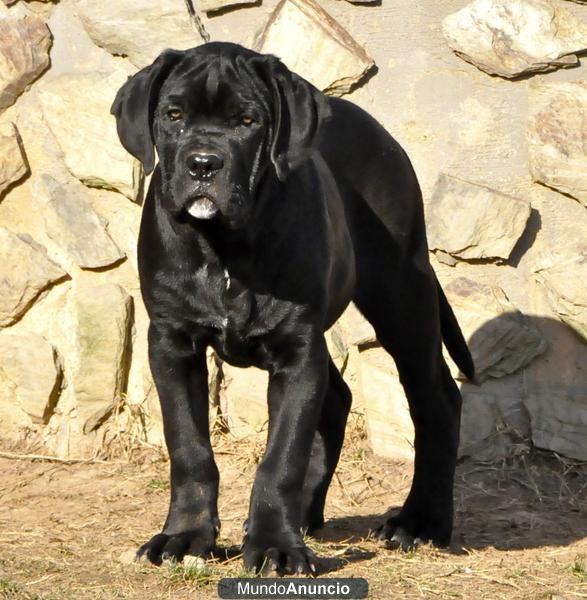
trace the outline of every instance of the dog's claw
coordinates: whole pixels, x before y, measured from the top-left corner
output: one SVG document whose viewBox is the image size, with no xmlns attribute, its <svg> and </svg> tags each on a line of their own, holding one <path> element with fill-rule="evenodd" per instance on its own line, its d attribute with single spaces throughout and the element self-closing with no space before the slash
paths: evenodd
<svg viewBox="0 0 587 600">
<path fill-rule="evenodd" d="M 313 575 L 317 574 L 316 557 L 312 551 L 306 547 L 277 548 L 273 547 L 266 549 L 259 548 L 254 546 L 245 539 L 243 544 L 244 562 L 245 568 L 264 575 L 274 572 L 280 576 L 286 574 Z"/>
<path fill-rule="evenodd" d="M 164 561 L 174 561 L 181 562 L 186 554 L 200 556 L 204 558 L 208 558 L 215 545 L 213 540 L 206 540 L 206 537 L 195 531 L 191 531 L 174 535 L 170 535 L 162 533 L 156 535 L 140 547 L 136 555 L 136 560 L 143 563 L 146 559 L 157 566 L 161 565 Z"/>
<path fill-rule="evenodd" d="M 389 519 L 371 533 L 372 537 L 377 540 L 385 543 L 387 548 L 409 552 L 430 541 L 436 546 L 441 547 L 447 546 L 450 540 L 450 534 L 444 533 L 442 529 L 434 528 L 422 521 L 407 521 L 400 517 L 396 516 Z"/>
</svg>

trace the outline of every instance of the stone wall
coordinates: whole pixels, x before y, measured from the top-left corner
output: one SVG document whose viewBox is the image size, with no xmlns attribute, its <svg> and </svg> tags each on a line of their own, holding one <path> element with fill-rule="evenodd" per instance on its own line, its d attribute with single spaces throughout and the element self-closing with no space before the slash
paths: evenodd
<svg viewBox="0 0 587 600">
<path fill-rule="evenodd" d="M 464 401 L 461 453 L 485 459 L 523 450 L 529 442 L 573 458 L 587 459 L 587 70 L 576 56 L 587 49 L 587 6 L 565 0 L 475 0 L 363 3 L 302 0 L 250 2 L 208 0 L 195 6 L 211 39 L 233 41 L 274 54 L 330 94 L 344 94 L 376 116 L 410 153 L 424 192 L 432 261 L 467 336 L 477 364 L 479 385 L 462 382 Z M 138 286 L 135 247 L 145 182 L 139 164 L 120 147 L 108 109 L 121 82 L 167 47 L 186 48 L 202 43 L 202 31 L 182 0 L 62 0 L 55 2 L 4 0 L 0 7 L 0 423 L 1 438 L 25 441 L 62 456 L 83 456 L 107 451 L 117 440 L 161 444 L 160 413 L 146 358 L 147 321 Z M 412 426 L 393 362 L 378 346 L 368 324 L 352 306 L 327 336 L 333 357 L 354 391 L 354 410 L 363 414 L 373 450 L 386 456 L 412 457 Z M 210 356 L 211 400 L 231 435 L 242 437 L 265 431 L 265 373 L 222 365 Z"/>
</svg>

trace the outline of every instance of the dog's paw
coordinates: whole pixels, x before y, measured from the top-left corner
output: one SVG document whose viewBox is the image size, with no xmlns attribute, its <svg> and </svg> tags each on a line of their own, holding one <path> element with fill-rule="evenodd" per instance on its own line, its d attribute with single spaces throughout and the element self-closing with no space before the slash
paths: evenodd
<svg viewBox="0 0 587 600">
<path fill-rule="evenodd" d="M 280 576 L 285 574 L 304 575 L 317 575 L 317 559 L 314 553 L 304 545 L 284 547 L 267 547 L 255 544 L 246 537 L 242 547 L 244 558 L 244 565 L 246 569 L 264 575 L 270 575 L 274 573 Z"/>
<path fill-rule="evenodd" d="M 189 531 L 172 535 L 161 533 L 154 536 L 146 543 L 139 548 L 136 555 L 136 559 L 140 561 L 145 559 L 156 565 L 161 565 L 163 561 L 168 560 L 182 561 L 185 555 L 197 556 L 205 558 L 209 558 L 215 546 L 215 537 L 203 534 L 199 531 Z"/>
<path fill-rule="evenodd" d="M 398 549 L 404 551 L 410 551 L 427 542 L 431 542 L 438 547 L 445 547 L 449 545 L 450 541 L 450 528 L 436 526 L 432 526 L 423 520 L 413 519 L 402 519 L 400 515 L 389 519 L 382 525 L 372 532 L 372 537 L 380 541 L 385 542 L 387 547 L 391 549 Z"/>
</svg>

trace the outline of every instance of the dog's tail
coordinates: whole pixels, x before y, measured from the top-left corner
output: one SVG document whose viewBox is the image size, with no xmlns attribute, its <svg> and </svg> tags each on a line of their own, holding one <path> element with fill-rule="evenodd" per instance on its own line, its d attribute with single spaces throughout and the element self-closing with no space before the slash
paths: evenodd
<svg viewBox="0 0 587 600">
<path fill-rule="evenodd" d="M 440 284 L 436 278 L 438 292 L 441 330 L 443 341 L 447 349 L 450 356 L 469 381 L 476 383 L 475 367 L 474 362 L 460 327 L 452 309 Z"/>
</svg>

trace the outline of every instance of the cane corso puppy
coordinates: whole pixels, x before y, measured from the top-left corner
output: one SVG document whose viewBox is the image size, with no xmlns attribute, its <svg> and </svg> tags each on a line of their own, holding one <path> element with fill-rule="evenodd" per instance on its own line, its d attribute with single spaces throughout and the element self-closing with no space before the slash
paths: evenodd
<svg viewBox="0 0 587 600">
<path fill-rule="evenodd" d="M 472 379 L 474 367 L 463 336 L 429 263 L 420 188 L 408 157 L 396 141 L 373 118 L 349 101 L 327 97 L 276 59 L 230 43 L 211 43 L 186 51 L 166 51 L 122 86 L 112 107 L 122 144 L 153 176 L 145 202 L 139 238 L 139 267 L 142 292 L 151 321 L 148 334 L 150 364 L 161 402 L 171 466 L 171 503 L 163 530 L 138 550 L 154 563 L 188 554 L 206 556 L 213 550 L 220 525 L 217 509 L 219 475 L 209 437 L 206 350 L 210 345 L 222 360 L 240 367 L 254 365 L 268 371 L 269 429 L 266 450 L 255 476 L 243 545 L 245 567 L 259 570 L 264 563 L 279 572 L 314 573 L 316 559 L 303 542 L 303 532 L 323 526 L 325 497 L 338 461 L 351 400 L 350 392 L 329 355 L 324 334 L 352 300 L 373 326 L 380 343 L 395 359 L 415 426 L 415 471 L 411 490 L 402 510 L 379 528 L 378 537 L 404 549 L 427 539 L 440 546 L 450 542 L 453 518 L 453 479 L 458 445 L 461 397 L 442 355 L 442 342 L 464 374 Z"/>
</svg>

